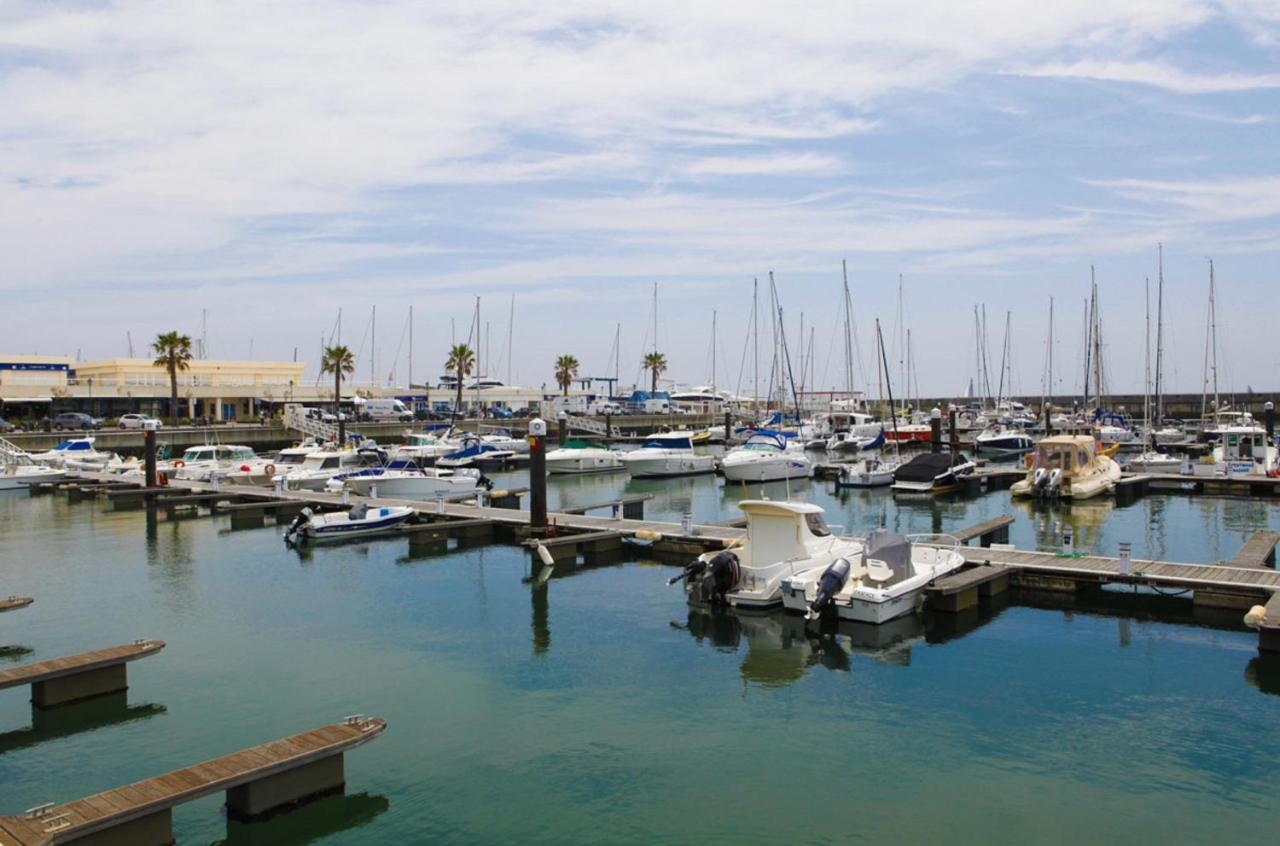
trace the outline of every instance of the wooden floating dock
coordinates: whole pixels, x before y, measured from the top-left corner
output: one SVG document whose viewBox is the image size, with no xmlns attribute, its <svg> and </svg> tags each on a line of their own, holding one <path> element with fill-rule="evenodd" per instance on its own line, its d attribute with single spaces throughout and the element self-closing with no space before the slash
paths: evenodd
<svg viewBox="0 0 1280 846">
<path fill-rule="evenodd" d="M 1275 553 L 1277 544 L 1280 543 L 1280 533 L 1268 532 L 1256 532 L 1235 556 L 1228 562 L 1227 566 L 1247 568 L 1247 567 L 1274 568 L 1276 563 Z"/>
<path fill-rule="evenodd" d="M 1276 591 L 1265 605 L 1265 615 L 1258 625 L 1259 635 L 1259 651 L 1263 652 L 1280 653 L 1280 591 Z"/>
<path fill-rule="evenodd" d="M 156 640 L 140 640 L 133 643 L 0 670 L 0 690 L 12 687 L 30 684 L 32 688 L 32 704 L 39 708 L 49 708 L 128 689 L 126 663 L 155 654 L 164 648 L 164 642 Z"/>
<path fill-rule="evenodd" d="M 1010 569 L 1005 565 L 982 564 L 933 581 L 926 589 L 931 606 L 936 610 L 951 613 L 958 613 L 978 605 L 980 597 L 991 597 L 1004 592 L 1009 586 Z"/>
<path fill-rule="evenodd" d="M 237 820 L 254 819 L 312 799 L 342 791 L 345 785 L 343 753 L 373 739 L 387 728 L 384 719 L 354 716 L 339 724 L 325 726 L 75 801 L 36 807 L 19 816 L 0 817 L 0 846 L 43 846 L 77 841 L 94 844 L 130 844 L 134 846 L 167 846 L 172 843 L 172 807 L 225 790 L 228 817 Z"/>
<path fill-rule="evenodd" d="M 0 613 L 22 609 L 32 604 L 35 600 L 31 597 L 17 596 L 16 595 L 5 598 L 0 598 Z"/>
</svg>

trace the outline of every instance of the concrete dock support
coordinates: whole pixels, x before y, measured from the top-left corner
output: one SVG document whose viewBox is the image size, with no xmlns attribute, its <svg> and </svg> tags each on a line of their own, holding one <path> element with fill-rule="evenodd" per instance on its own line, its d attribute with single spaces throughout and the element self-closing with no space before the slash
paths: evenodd
<svg viewBox="0 0 1280 846">
<path fill-rule="evenodd" d="M 227 818 L 244 821 L 250 820 L 293 807 L 315 799 L 341 792 L 345 786 L 343 754 L 338 753 L 301 766 L 230 789 L 226 793 Z"/>
<path fill-rule="evenodd" d="M 265 516 L 264 509 L 247 509 L 231 511 L 231 527 L 234 530 L 247 529 L 261 529 L 265 524 Z"/>
<path fill-rule="evenodd" d="M 171 846 L 175 842 L 172 831 L 172 809 L 165 809 L 78 839 L 74 842 L 83 846 Z"/>
<path fill-rule="evenodd" d="M 97 669 L 33 683 L 32 688 L 32 704 L 39 708 L 51 708 L 99 696 L 127 690 L 127 670 L 125 662 Z"/>
<path fill-rule="evenodd" d="M 530 531 L 533 536 L 540 537 L 545 532 L 547 519 L 545 445 L 547 430 L 546 423 L 539 417 L 530 421 L 528 439 L 529 443 L 530 465 L 529 475 L 530 483 Z"/>
<path fill-rule="evenodd" d="M 409 535 L 409 550 L 411 554 L 440 554 L 448 551 L 448 545 L 449 531 L 445 524 L 441 524 L 438 528 L 434 527 L 428 529 L 418 528 Z"/>
</svg>

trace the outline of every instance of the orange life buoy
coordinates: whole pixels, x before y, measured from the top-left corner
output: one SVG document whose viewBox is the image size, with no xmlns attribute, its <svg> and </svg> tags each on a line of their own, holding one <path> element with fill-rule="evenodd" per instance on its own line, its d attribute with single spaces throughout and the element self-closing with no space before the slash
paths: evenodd
<svg viewBox="0 0 1280 846">
<path fill-rule="evenodd" d="M 265 468 L 265 472 L 267 476 L 273 476 L 276 471 L 276 466 L 272 463 L 268 463 Z"/>
<path fill-rule="evenodd" d="M 186 466 L 184 461 L 181 459 L 175 459 L 172 465 L 176 468 L 182 468 Z"/>
</svg>

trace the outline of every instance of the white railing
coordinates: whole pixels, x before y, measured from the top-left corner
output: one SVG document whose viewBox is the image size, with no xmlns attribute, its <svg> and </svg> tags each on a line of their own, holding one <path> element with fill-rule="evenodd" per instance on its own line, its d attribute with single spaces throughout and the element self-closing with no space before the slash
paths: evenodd
<svg viewBox="0 0 1280 846">
<path fill-rule="evenodd" d="M 567 428 L 581 430 L 602 436 L 606 436 L 608 428 L 606 424 L 592 418 L 570 415 L 567 419 Z"/>
<path fill-rule="evenodd" d="M 321 441 L 337 440 L 338 430 L 336 426 L 307 416 L 302 406 L 292 404 L 285 407 L 284 426 L 311 436 Z"/>
<path fill-rule="evenodd" d="M 0 438 L 0 458 L 4 458 L 4 463 L 20 463 L 27 455 L 26 451 L 6 439 Z"/>
</svg>

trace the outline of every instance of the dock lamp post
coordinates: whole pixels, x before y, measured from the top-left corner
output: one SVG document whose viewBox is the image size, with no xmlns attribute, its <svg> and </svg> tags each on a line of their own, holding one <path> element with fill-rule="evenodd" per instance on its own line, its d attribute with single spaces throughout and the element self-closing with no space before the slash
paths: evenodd
<svg viewBox="0 0 1280 846">
<path fill-rule="evenodd" d="M 558 429 L 558 445 L 563 447 L 567 438 L 567 426 L 568 414 L 566 410 L 562 410 L 557 413 Z"/>
<path fill-rule="evenodd" d="M 536 417 L 529 422 L 528 440 L 530 459 L 529 469 L 530 477 L 529 481 L 531 510 L 530 519 L 531 534 L 541 537 L 546 530 L 547 514 L 546 487 L 547 483 L 545 456 L 547 425 L 543 419 Z"/>
</svg>

